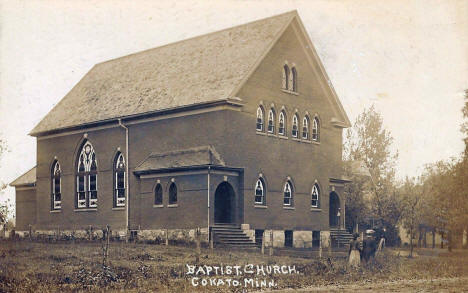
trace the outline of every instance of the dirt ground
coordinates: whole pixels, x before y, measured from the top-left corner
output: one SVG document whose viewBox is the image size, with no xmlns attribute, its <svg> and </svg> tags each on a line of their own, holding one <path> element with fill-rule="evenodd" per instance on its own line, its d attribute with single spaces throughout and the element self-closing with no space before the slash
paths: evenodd
<svg viewBox="0 0 468 293">
<path fill-rule="evenodd" d="M 198 257 L 194 247 L 114 242 L 110 245 L 108 257 L 103 267 L 103 251 L 101 242 L 61 242 L 43 243 L 24 241 L 0 241 L 0 292 L 179 292 L 250 292 L 270 290 L 277 292 L 415 292 L 468 292 L 468 250 L 456 250 L 450 253 L 445 250 L 420 249 L 416 251 L 414 258 L 408 258 L 406 250 L 388 249 L 371 263 L 356 269 L 348 268 L 345 257 L 340 253 L 320 259 L 313 253 L 309 255 L 303 251 L 295 255 L 266 256 L 257 251 L 236 251 L 224 249 L 203 249 Z M 206 268 L 222 267 L 237 266 L 245 270 L 239 275 L 230 275 L 225 272 L 206 276 Z M 187 265 L 203 269 L 199 275 L 190 274 Z M 257 266 L 268 271 L 264 276 L 258 270 L 254 273 L 247 272 Z M 239 282 L 240 286 L 235 286 L 235 282 Z"/>
</svg>

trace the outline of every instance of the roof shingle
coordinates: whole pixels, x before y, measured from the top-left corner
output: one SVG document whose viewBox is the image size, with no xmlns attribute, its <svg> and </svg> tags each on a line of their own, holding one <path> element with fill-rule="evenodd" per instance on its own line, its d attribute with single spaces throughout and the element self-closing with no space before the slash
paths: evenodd
<svg viewBox="0 0 468 293">
<path fill-rule="evenodd" d="M 51 131 L 129 116 L 201 103 L 227 99 L 233 96 L 233 92 L 283 29 L 284 29 L 298 13 L 294 11 L 216 32 L 185 40 L 130 55 L 95 65 L 83 78 L 43 119 L 31 132 L 31 136 Z"/>
<path fill-rule="evenodd" d="M 10 186 L 18 187 L 21 186 L 27 186 L 34 185 L 36 182 L 36 167 L 34 167 L 10 183 Z"/>
</svg>

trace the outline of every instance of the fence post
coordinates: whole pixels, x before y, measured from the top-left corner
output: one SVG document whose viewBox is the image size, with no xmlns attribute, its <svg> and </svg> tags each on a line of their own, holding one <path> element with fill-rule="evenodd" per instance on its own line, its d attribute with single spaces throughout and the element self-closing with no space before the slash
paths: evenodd
<svg viewBox="0 0 468 293">
<path fill-rule="evenodd" d="M 270 243 L 269 252 L 269 256 L 273 256 L 273 230 L 270 230 Z"/>
<path fill-rule="evenodd" d="M 262 235 L 262 241 L 261 250 L 261 254 L 264 255 L 265 251 L 264 252 L 265 248 L 265 232 L 263 232 Z"/>
<path fill-rule="evenodd" d="M 165 237 L 166 235 L 165 244 L 167 247 L 169 244 L 168 229 L 165 229 Z"/>
<path fill-rule="evenodd" d="M 33 225 L 29 224 L 29 240 L 32 241 L 32 226 Z"/>
<path fill-rule="evenodd" d="M 201 251 L 200 238 L 201 232 L 199 227 L 198 226 L 195 232 L 196 250 L 196 261 L 198 264 Z"/>
<path fill-rule="evenodd" d="M 328 241 L 328 257 L 330 257 L 332 252 L 332 249 L 331 244 L 332 246 L 331 236 L 329 236 Z"/>
<path fill-rule="evenodd" d="M 322 256 L 322 251 L 323 247 L 322 249 L 322 243 L 323 239 L 321 238 L 320 237 L 319 246 L 319 257 L 321 260 Z"/>
</svg>

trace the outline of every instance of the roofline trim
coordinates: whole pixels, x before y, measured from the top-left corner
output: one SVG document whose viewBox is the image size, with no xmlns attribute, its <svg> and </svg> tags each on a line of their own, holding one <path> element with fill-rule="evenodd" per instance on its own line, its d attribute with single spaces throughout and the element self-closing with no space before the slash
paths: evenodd
<svg viewBox="0 0 468 293">
<path fill-rule="evenodd" d="M 193 171 L 202 170 L 210 168 L 211 170 L 230 171 L 237 172 L 241 172 L 245 169 L 237 167 L 230 167 L 218 165 L 214 165 L 208 164 L 210 165 L 202 165 L 188 166 L 178 167 L 168 168 L 154 169 L 138 171 L 133 171 L 134 174 L 138 176 L 151 174 L 164 173 L 170 173 L 184 171 Z"/>
<path fill-rule="evenodd" d="M 83 128 L 94 127 L 102 126 L 111 124 L 118 123 L 119 119 L 123 121 L 130 122 L 138 123 L 138 119 L 143 119 L 155 116 L 159 116 L 166 115 L 174 113 L 180 113 L 204 108 L 208 107 L 212 107 L 224 105 L 228 105 L 236 107 L 241 107 L 244 105 L 237 99 L 228 98 L 221 100 L 215 100 L 207 102 L 197 103 L 193 104 L 158 110 L 123 116 L 101 120 L 77 125 L 66 127 L 40 132 L 32 132 L 28 135 L 35 137 L 39 137 L 51 135 L 68 132 L 76 130 L 82 130 Z"/>
</svg>

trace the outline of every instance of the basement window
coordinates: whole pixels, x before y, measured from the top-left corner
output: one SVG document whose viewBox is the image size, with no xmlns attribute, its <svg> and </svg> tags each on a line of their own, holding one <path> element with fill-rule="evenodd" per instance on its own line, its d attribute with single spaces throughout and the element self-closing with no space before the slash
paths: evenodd
<svg viewBox="0 0 468 293">
<path fill-rule="evenodd" d="M 293 247 L 293 231 L 291 230 L 286 230 L 284 231 L 285 235 L 285 241 L 284 246 L 287 247 Z"/>
</svg>

